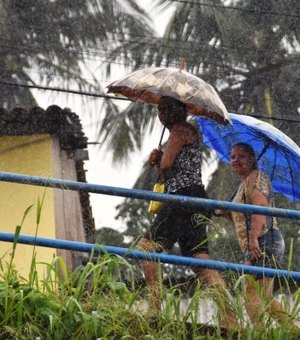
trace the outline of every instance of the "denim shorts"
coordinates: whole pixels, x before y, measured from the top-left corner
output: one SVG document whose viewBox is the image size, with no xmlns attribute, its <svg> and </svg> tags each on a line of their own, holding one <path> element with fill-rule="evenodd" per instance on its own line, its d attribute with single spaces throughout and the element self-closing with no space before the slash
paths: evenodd
<svg viewBox="0 0 300 340">
<path fill-rule="evenodd" d="M 255 266 L 271 268 L 277 269 L 281 268 L 282 260 L 285 248 L 285 243 L 280 231 L 277 229 L 271 229 L 265 234 L 258 238 L 259 246 L 263 254 L 261 258 L 257 260 L 251 260 L 250 254 L 248 250 L 245 253 L 245 261 L 249 262 L 250 260 L 251 265 Z"/>
</svg>

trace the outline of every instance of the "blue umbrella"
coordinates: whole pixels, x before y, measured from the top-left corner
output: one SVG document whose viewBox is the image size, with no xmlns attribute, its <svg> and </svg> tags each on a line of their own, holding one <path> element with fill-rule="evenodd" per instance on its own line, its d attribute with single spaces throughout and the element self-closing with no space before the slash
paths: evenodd
<svg viewBox="0 0 300 340">
<path fill-rule="evenodd" d="M 300 201 L 300 149 L 298 145 L 285 134 L 270 124 L 249 116 L 241 115 L 230 113 L 229 115 L 232 121 L 232 125 L 225 126 L 214 121 L 196 117 L 197 124 L 202 133 L 204 144 L 212 148 L 216 151 L 219 158 L 222 162 L 230 163 L 230 151 L 233 145 L 239 142 L 247 143 L 251 145 L 256 153 L 259 168 L 269 175 L 274 191 L 284 195 L 293 202 Z"/>
</svg>

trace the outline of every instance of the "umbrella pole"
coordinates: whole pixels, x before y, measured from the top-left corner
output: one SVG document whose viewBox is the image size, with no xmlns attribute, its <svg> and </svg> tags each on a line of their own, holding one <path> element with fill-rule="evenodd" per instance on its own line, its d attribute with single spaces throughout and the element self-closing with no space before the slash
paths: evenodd
<svg viewBox="0 0 300 340">
<path fill-rule="evenodd" d="M 160 148 L 162 144 L 162 140 L 164 135 L 165 129 L 167 127 L 164 126 L 162 131 L 159 143 L 158 147 Z"/>
<path fill-rule="evenodd" d="M 163 136 L 164 136 L 165 128 L 166 128 L 164 125 L 159 142 L 158 149 L 161 149 Z M 160 181 L 160 175 L 159 172 L 156 180 L 156 183 L 159 183 Z"/>
</svg>

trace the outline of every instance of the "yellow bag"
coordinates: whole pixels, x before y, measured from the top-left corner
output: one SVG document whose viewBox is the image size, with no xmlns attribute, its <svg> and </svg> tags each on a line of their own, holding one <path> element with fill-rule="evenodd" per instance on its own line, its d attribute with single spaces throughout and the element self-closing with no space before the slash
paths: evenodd
<svg viewBox="0 0 300 340">
<path fill-rule="evenodd" d="M 157 214 L 159 212 L 163 205 L 163 202 L 157 201 L 150 201 L 149 207 L 148 208 L 148 212 L 153 214 Z M 162 183 L 156 183 L 153 188 L 153 192 L 164 193 L 165 189 L 165 185 Z"/>
</svg>

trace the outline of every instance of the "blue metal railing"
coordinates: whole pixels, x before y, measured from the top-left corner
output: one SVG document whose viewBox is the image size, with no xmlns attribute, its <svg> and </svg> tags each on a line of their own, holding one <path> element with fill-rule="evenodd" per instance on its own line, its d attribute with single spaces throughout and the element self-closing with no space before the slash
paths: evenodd
<svg viewBox="0 0 300 340">
<path fill-rule="evenodd" d="M 138 250 L 112 246 L 103 246 L 95 244 L 85 243 L 74 241 L 70 241 L 58 239 L 53 239 L 29 236 L 24 235 L 20 235 L 17 242 L 23 244 L 32 245 L 76 251 L 96 254 L 103 253 L 108 253 L 118 255 L 127 258 L 142 260 L 158 261 L 162 263 L 166 263 L 178 265 L 189 266 L 204 268 L 209 268 L 223 271 L 228 270 L 234 271 L 239 273 L 252 274 L 259 274 L 267 277 L 280 276 L 290 277 L 296 280 L 300 281 L 300 272 L 266 268 L 219 261 L 187 257 L 182 256 L 140 251 Z M 10 233 L 4 233 L 0 232 L 0 240 L 7 242 L 14 242 L 15 235 Z"/>
<path fill-rule="evenodd" d="M 3 172 L 0 172 L 0 181 L 5 181 L 9 182 L 70 190 L 85 191 L 101 194 L 134 198 L 149 200 L 156 200 L 164 202 L 174 202 L 185 205 L 191 205 L 206 208 L 230 210 L 255 213 L 265 215 L 297 219 L 300 219 L 300 212 L 296 210 L 273 208 L 243 204 L 185 196 L 163 194 L 145 190 L 120 188 L 59 179 L 55 179 Z M 269 277 L 277 275 L 281 276 L 290 277 L 296 280 L 300 281 L 300 273 L 292 271 L 272 269 L 218 261 L 163 254 L 110 246 L 104 246 L 65 240 L 44 238 L 20 235 L 18 239 L 18 243 L 70 250 L 92 253 L 105 252 L 121 256 L 143 260 L 159 261 L 165 263 L 221 270 L 229 270 L 249 274 L 262 274 Z M 14 242 L 14 234 L 0 232 L 0 241 Z"/>
<path fill-rule="evenodd" d="M 247 204 L 239 204 L 231 202 L 186 196 L 157 193 L 151 191 L 138 189 L 130 189 L 93 184 L 68 180 L 58 179 L 18 174 L 5 172 L 0 172 L 0 181 L 4 181 L 9 182 L 46 187 L 79 191 L 84 191 L 113 196 L 118 196 L 149 200 L 155 200 L 165 202 L 172 202 L 184 205 L 190 205 L 205 208 L 229 210 L 254 213 L 285 218 L 300 219 L 300 211 L 287 209 L 273 208 L 258 206 Z"/>
</svg>

